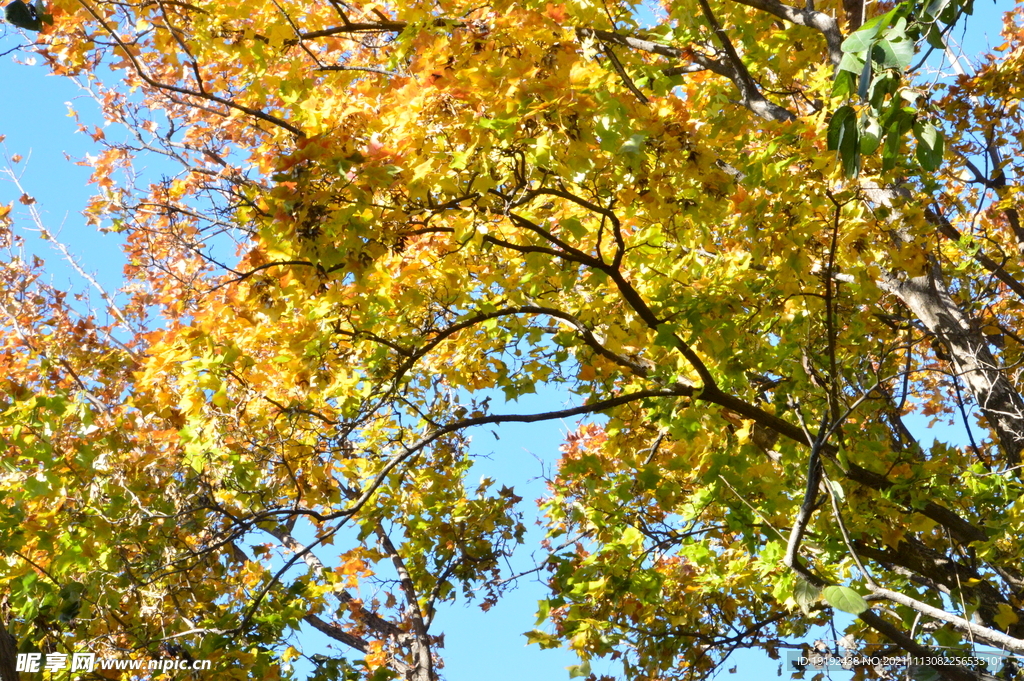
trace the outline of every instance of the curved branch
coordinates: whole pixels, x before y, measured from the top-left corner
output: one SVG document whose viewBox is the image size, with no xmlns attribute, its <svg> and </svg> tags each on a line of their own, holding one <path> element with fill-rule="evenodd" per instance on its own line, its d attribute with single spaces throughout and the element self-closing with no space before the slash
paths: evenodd
<svg viewBox="0 0 1024 681">
<path fill-rule="evenodd" d="M 475 417 L 456 421 L 443 426 L 425 436 L 402 452 L 392 457 L 358 498 L 348 509 L 328 516 L 330 518 L 348 516 L 353 516 L 361 510 L 372 497 L 390 473 L 398 466 L 413 457 L 433 442 L 446 435 L 475 426 L 508 423 L 532 423 L 597 413 L 638 400 L 663 397 L 693 397 L 697 391 L 691 386 L 677 384 L 671 388 L 652 390 L 641 390 L 573 408 L 533 414 L 505 414 Z"/>
<path fill-rule="evenodd" d="M 697 0 L 703 15 L 722 46 L 731 65 L 733 73 L 729 76 L 740 92 L 741 104 L 759 116 L 768 120 L 781 121 L 795 120 L 795 115 L 786 109 L 766 99 L 761 92 L 746 66 L 742 60 L 727 34 L 715 16 L 706 0 Z"/>
<path fill-rule="evenodd" d="M 978 248 L 974 253 L 973 258 L 1015 293 L 1024 302 L 1024 284 L 1012 276 L 1000 265 L 985 254 Z M 942 213 L 932 207 L 927 207 L 925 211 L 925 218 L 936 227 L 941 235 L 955 242 L 960 242 L 963 236 Z"/>
<path fill-rule="evenodd" d="M 145 83 L 157 89 L 186 95 L 214 102 L 285 129 L 297 137 L 304 138 L 306 133 L 282 119 L 267 113 L 203 91 L 198 92 L 170 84 L 160 82 L 150 76 L 118 34 L 106 22 L 85 0 L 78 0 L 79 3 L 113 39 L 124 53 L 132 65 L 136 73 Z"/>
<path fill-rule="evenodd" d="M 560 310 L 536 305 L 521 305 L 478 314 L 454 324 L 440 331 L 423 346 L 414 352 L 403 351 L 409 359 L 396 369 L 394 380 L 398 380 L 411 369 L 413 365 L 445 340 L 469 328 L 489 320 L 508 316 L 525 315 L 546 315 L 567 322 L 579 332 L 585 344 L 602 357 L 631 370 L 635 375 L 645 378 L 649 376 L 649 369 L 639 362 L 610 351 L 600 343 L 592 331 L 575 316 Z M 385 343 L 383 339 L 373 339 L 392 347 L 391 343 Z"/>
<path fill-rule="evenodd" d="M 836 20 L 827 14 L 811 9 L 803 9 L 783 4 L 777 0 L 733 0 L 741 4 L 767 12 L 786 21 L 818 30 L 825 38 L 830 61 L 834 67 L 838 65 L 842 58 L 842 51 L 841 46 L 843 37 Z"/>
<path fill-rule="evenodd" d="M 910 636 L 872 611 L 868 610 L 858 615 L 858 618 L 869 626 L 896 643 L 912 655 L 926 659 L 932 659 L 936 657 L 934 649 L 928 648 L 918 643 Z M 948 681 L 977 681 L 978 677 L 974 673 L 967 670 L 962 667 L 938 665 L 932 668 L 942 677 Z"/>
</svg>

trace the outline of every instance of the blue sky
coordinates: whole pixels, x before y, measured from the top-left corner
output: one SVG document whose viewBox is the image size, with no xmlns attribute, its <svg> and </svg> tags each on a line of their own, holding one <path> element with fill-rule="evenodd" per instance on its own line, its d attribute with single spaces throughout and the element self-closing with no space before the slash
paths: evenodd
<svg viewBox="0 0 1024 681">
<path fill-rule="evenodd" d="M 94 189 L 87 185 L 90 169 L 73 163 L 96 149 L 87 135 L 76 133 L 76 121 L 67 115 L 69 102 L 88 119 L 95 116 L 96 106 L 71 80 L 50 76 L 41 64 L 15 64 L 10 56 L 0 58 L 0 81 L 4 85 L 6 105 L 0 108 L 0 135 L 5 135 L 7 153 L 23 157 L 14 167 L 29 194 L 36 198 L 45 226 L 60 237 L 106 288 L 115 290 L 122 277 L 117 235 L 104 235 L 87 226 L 79 213 Z M 435 630 L 446 632 L 444 676 L 451 681 L 486 678 L 490 681 L 557 680 L 568 678 L 565 668 L 578 662 L 568 651 L 541 651 L 535 646 L 526 647 L 522 633 L 534 627 L 536 604 L 546 593 L 536 578 L 526 578 L 488 613 L 458 603 L 445 608 L 437 618 Z M 529 425 L 507 425 L 495 429 L 500 439 L 495 439 L 488 428 L 474 431 L 474 453 L 481 457 L 473 474 L 487 475 L 513 487 L 529 503 L 546 493 L 540 475 L 557 460 L 559 443 L 575 423 L 553 422 Z M 978 0 L 968 31 L 954 34 L 969 56 L 999 43 L 1000 15 L 991 0 Z M 734 657 L 739 679 L 776 679 L 778 663 L 759 653 L 742 651 Z M 55 286 L 83 289 L 85 284 L 73 271 L 58 264 L 60 255 L 30 236 L 30 250 L 47 259 Z M 518 570 L 532 568 L 529 553 L 541 535 L 528 516 L 529 539 L 514 567 Z M 566 396 L 549 393 L 527 403 L 527 407 L 540 411 L 562 407 Z M 0 53 L 16 45 L 21 35 L 0 27 Z M 17 190 L 0 176 L 0 205 L 18 199 Z M 19 218 L 18 228 L 22 230 L 31 223 Z M 613 671 L 595 663 L 594 672 Z M 24 208 L 16 203 L 16 215 L 24 216 Z M 509 405 L 508 410 L 523 409 L 523 405 Z M 28 53 L 13 55 L 26 61 Z"/>
</svg>

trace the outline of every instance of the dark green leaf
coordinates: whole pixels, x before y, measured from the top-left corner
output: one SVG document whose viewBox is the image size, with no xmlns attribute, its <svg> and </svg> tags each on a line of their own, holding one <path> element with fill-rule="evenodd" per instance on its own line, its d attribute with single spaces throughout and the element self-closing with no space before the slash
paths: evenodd
<svg viewBox="0 0 1024 681">
<path fill-rule="evenodd" d="M 925 16 L 933 19 L 939 16 L 942 12 L 949 4 L 951 0 L 931 0 L 926 7 L 924 11 Z"/>
<path fill-rule="evenodd" d="M 846 70 L 841 69 L 837 71 L 831 94 L 836 97 L 844 97 L 849 95 L 853 91 L 854 74 Z"/>
<path fill-rule="evenodd" d="M 21 0 L 14 0 L 5 7 L 5 20 L 17 27 L 28 30 L 36 31 L 40 31 L 42 27 L 42 21 L 38 16 L 35 9 Z"/>
<path fill-rule="evenodd" d="M 929 45 L 937 49 L 944 50 L 946 46 L 942 36 L 942 33 L 936 24 L 932 24 L 927 31 L 926 38 Z"/>
<path fill-rule="evenodd" d="M 877 111 L 881 109 L 886 97 L 890 95 L 894 92 L 898 82 L 898 78 L 890 72 L 886 71 L 876 75 L 872 81 L 868 97 L 870 105 L 873 109 Z"/>
<path fill-rule="evenodd" d="M 898 120 L 885 128 L 884 142 L 882 155 L 883 163 L 883 169 L 889 170 L 895 167 L 899 156 L 902 144 L 902 132 Z"/>
<path fill-rule="evenodd" d="M 855 119 L 856 115 L 855 111 L 850 105 L 844 105 L 837 110 L 833 115 L 830 121 L 827 134 L 827 142 L 829 150 L 839 150 L 845 128 L 845 122 L 851 118 Z"/>
<path fill-rule="evenodd" d="M 844 117 L 838 142 L 838 149 L 842 160 L 845 176 L 850 177 L 856 177 L 859 171 L 860 163 L 860 152 L 858 140 L 858 128 L 856 114 Z"/>
<path fill-rule="evenodd" d="M 840 150 L 844 169 L 844 173 L 847 177 L 854 178 L 859 174 L 860 166 L 860 154 L 858 142 L 858 138 L 855 126 L 852 133 L 848 138 L 849 142 L 843 146 Z"/>
<path fill-rule="evenodd" d="M 858 91 L 858 97 L 862 100 L 866 100 L 872 79 L 872 59 L 866 59 L 860 77 Z"/>
</svg>

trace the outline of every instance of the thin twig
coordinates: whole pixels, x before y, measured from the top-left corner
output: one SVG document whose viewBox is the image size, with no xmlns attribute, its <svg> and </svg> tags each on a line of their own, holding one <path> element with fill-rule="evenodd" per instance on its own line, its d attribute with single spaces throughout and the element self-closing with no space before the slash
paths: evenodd
<svg viewBox="0 0 1024 681">
<path fill-rule="evenodd" d="M 607 45 L 603 45 L 603 50 L 608 57 L 614 68 L 626 86 L 637 98 L 641 103 L 645 105 L 649 104 L 649 100 L 637 87 L 625 70 L 612 48 Z"/>
</svg>

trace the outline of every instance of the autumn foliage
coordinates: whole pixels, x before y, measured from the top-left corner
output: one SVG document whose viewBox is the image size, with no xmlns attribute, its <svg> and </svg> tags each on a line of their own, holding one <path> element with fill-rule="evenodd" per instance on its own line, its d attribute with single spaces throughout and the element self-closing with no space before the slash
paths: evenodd
<svg viewBox="0 0 1024 681">
<path fill-rule="evenodd" d="M 615 659 L 626 679 L 709 678 L 737 647 L 761 647 L 772 657 L 833 616 L 865 650 L 960 657 L 977 646 L 1024 654 L 1024 520 L 1020 468 L 1024 437 L 1024 230 L 1020 222 L 1024 32 L 1019 8 L 1008 15 L 1001 48 L 952 79 L 929 75 L 972 8 L 957 0 L 849 7 L 835 0 L 789 6 L 774 0 L 666 0 L 661 4 L 515 1 L 362 3 L 279 0 L 56 0 L 34 48 L 57 74 L 79 79 L 130 137 L 125 143 L 82 123 L 97 144 L 88 224 L 123 235 L 127 259 L 122 290 L 85 302 L 44 283 L 45 262 L 18 256 L 18 221 L 34 216 L 31 205 L 0 208 L 8 259 L 0 275 L 0 372 L 2 616 L 20 651 L 90 650 L 106 657 L 181 655 L 216 660 L 218 679 L 289 678 L 289 663 L 305 654 L 317 679 L 441 679 L 444 652 L 432 620 L 437 605 L 460 598 L 493 605 L 507 584 L 504 560 L 522 540 L 524 501 L 500 481 L 472 482 L 466 431 L 470 426 L 561 419 L 573 424 L 541 511 L 548 533 L 539 567 L 551 590 L 531 642 L 576 650 L 585 677 L 591 658 Z M 546 412 L 517 411 L 516 397 L 554 389 L 573 394 L 573 404 Z M 338 658 L 296 641 L 315 628 L 350 652 Z M 155 154 L 173 169 L 157 181 L 132 170 Z M 972 680 L 978 672 L 953 663 L 914 673 Z M 921 416 L 954 426 L 923 435 Z M 1013 679 L 1012 665 L 989 672 Z"/>
</svg>

